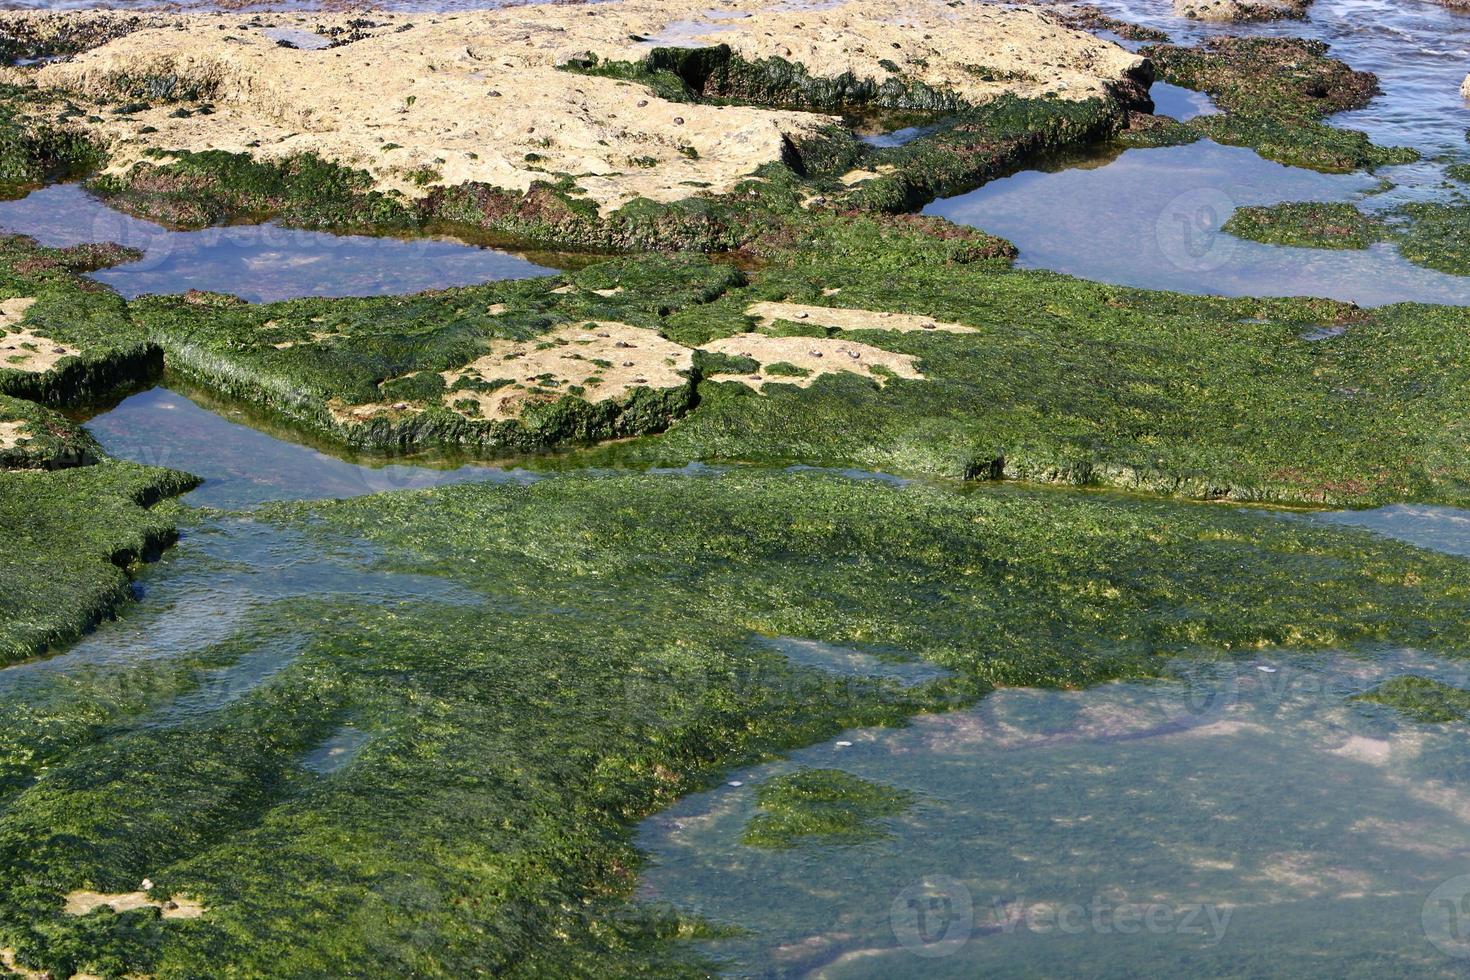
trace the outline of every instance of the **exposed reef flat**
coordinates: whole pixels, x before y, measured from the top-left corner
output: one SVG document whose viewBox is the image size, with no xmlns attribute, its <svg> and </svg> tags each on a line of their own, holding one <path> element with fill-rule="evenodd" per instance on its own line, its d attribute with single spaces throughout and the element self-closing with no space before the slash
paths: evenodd
<svg viewBox="0 0 1470 980">
<path fill-rule="evenodd" d="M 307 29 L 348 23 L 349 18 L 227 15 L 150 18 L 122 36 L 34 72 L 37 85 L 97 100 L 97 121 L 83 123 L 110 147 L 110 172 L 122 173 L 153 151 L 224 150 L 272 160 L 307 153 L 371 174 L 373 188 L 416 198 L 434 187 L 473 183 L 519 191 L 556 175 L 568 175 L 591 203 L 614 208 L 638 197 L 663 202 L 689 197 L 697 187 L 717 194 L 823 132 L 831 118 L 777 107 L 803 108 L 802 84 L 871 89 L 888 101 L 923 100 L 935 92 L 957 104 L 983 104 L 1003 95 L 1085 100 L 1130 80 L 1141 60 L 1110 43 L 1062 26 L 1043 14 L 978 4 L 922 2 L 837 3 L 813 9 L 769 10 L 750 0 L 721 4 L 712 17 L 707 2 L 632 0 L 614 5 L 537 5 L 450 15 L 376 15 L 355 19 L 351 42 L 315 51 L 281 46 L 264 25 L 293 22 Z M 663 39 L 671 45 L 727 45 L 736 60 L 725 105 L 677 102 L 620 79 L 564 71 L 571 64 L 641 62 Z M 212 113 L 178 112 L 181 103 L 208 101 Z M 124 114 L 117 104 L 148 103 Z M 28 15 L 18 14 L 7 23 L 25 26 Z"/>
</svg>

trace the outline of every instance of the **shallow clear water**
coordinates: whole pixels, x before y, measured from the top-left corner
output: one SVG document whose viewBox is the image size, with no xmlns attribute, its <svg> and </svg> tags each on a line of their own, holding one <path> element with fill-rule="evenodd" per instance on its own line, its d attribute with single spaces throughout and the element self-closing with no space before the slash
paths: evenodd
<svg viewBox="0 0 1470 980">
<path fill-rule="evenodd" d="M 1419 547 L 1454 555 L 1470 557 L 1470 511 L 1449 507 L 1407 504 L 1396 504 L 1370 510 L 1333 512 L 1313 515 L 1313 519 L 1331 523 L 1360 527 Z"/>
<path fill-rule="evenodd" d="M 848 677 L 868 677 L 895 680 L 905 686 L 917 685 L 951 675 L 949 671 L 927 662 L 879 656 L 873 652 L 845 647 L 809 639 L 783 636 L 761 638 L 758 642 L 760 646 L 779 652 L 793 663 Z"/>
<path fill-rule="evenodd" d="M 200 518 L 182 528 L 180 542 L 157 562 L 145 567 L 134 585 L 140 601 L 119 620 L 104 623 L 61 654 L 0 669 L 0 695 L 9 696 L 83 668 L 121 667 L 197 653 L 230 638 L 252 617 L 278 601 L 295 598 L 348 598 L 383 606 L 415 602 L 480 603 L 483 597 L 445 579 L 383 571 L 372 567 L 377 553 L 364 545 L 330 552 L 304 535 L 239 515 Z M 236 699 L 285 666 L 296 653 L 302 638 L 293 634 L 266 634 L 235 663 L 220 669 L 176 708 L 181 715 L 204 711 Z"/>
<path fill-rule="evenodd" d="M 1470 769 L 1457 762 L 1470 747 L 1464 726 L 1437 729 L 1400 722 L 1383 709 L 1346 700 L 1388 675 L 1413 668 L 1464 684 L 1463 672 L 1404 653 L 1368 663 L 1347 658 L 1226 664 L 1197 668 L 1181 682 L 1111 684 L 1081 692 L 1005 690 L 971 710 L 916 719 L 907 729 L 862 729 L 768 765 L 730 774 L 729 784 L 682 801 L 644 824 L 637 841 L 652 857 L 638 894 L 649 903 L 666 902 L 742 932 L 700 946 L 739 976 L 878 977 L 1268 975 L 1454 975 L 1459 963 L 1434 944 L 1454 939 L 1432 894 L 1443 882 L 1463 897 L 1470 885 L 1456 876 L 1470 868 Z M 788 850 L 764 850 L 740 842 L 762 782 L 799 768 L 835 768 L 916 794 L 913 808 L 886 823 L 888 838 L 848 845 L 809 842 Z"/>
<path fill-rule="evenodd" d="M 1408 300 L 1459 305 L 1470 303 L 1470 277 L 1451 276 L 1408 263 L 1392 245 L 1382 244 L 1360 251 L 1289 248 L 1242 240 L 1220 230 L 1237 207 L 1295 201 L 1362 199 L 1378 182 L 1365 174 L 1329 175 L 1266 161 L 1250 150 L 1201 141 L 1187 146 L 1127 150 L 1115 156 L 1051 171 L 1029 170 L 992 182 L 966 194 L 932 203 L 924 212 L 978 227 L 1014 242 L 1020 250 L 1019 266 L 1054 270 L 1086 278 L 1125 285 L 1224 295 L 1320 296 L 1372 306 Z"/>
<path fill-rule="evenodd" d="M 193 289 L 231 293 L 251 301 L 271 301 L 306 296 L 369 296 L 413 293 L 429 289 L 555 274 L 552 270 L 510 253 L 439 238 L 400 238 L 334 234 L 283 228 L 274 224 L 238 225 L 179 232 L 114 211 L 73 183 L 39 189 L 21 200 L 0 202 L 0 230 L 32 236 L 45 245 L 59 247 L 92 242 L 115 242 L 144 251 L 144 259 L 91 274 L 129 298 L 146 293 L 178 293 Z"/>
<path fill-rule="evenodd" d="M 230 407 L 208 408 L 169 388 L 157 388 L 129 397 L 114 408 L 89 420 L 85 426 L 111 456 L 182 470 L 203 478 L 204 484 L 186 496 L 188 503 L 236 510 L 268 501 L 340 498 L 371 493 L 474 481 L 523 482 L 535 479 L 530 473 L 477 464 L 455 464 L 432 461 L 387 463 L 376 459 L 352 461 L 270 434 L 232 417 Z"/>
</svg>

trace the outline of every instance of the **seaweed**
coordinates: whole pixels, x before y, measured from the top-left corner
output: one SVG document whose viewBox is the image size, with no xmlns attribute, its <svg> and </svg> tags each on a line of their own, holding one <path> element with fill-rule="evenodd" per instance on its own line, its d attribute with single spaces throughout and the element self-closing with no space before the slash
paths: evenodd
<svg viewBox="0 0 1470 980">
<path fill-rule="evenodd" d="M 1412 720 L 1421 723 L 1442 723 L 1464 721 L 1470 714 L 1470 692 L 1430 678 L 1414 675 L 1400 675 L 1383 682 L 1367 692 L 1354 696 L 1353 700 L 1382 704 L 1393 708 Z"/>
<path fill-rule="evenodd" d="M 0 702 L 0 712 L 32 721 L 4 726 L 0 754 L 0 939 L 28 969 L 90 973 L 354 975 L 409 971 L 445 975 L 696 974 L 709 971 L 678 940 L 708 931 L 695 920 L 629 902 L 640 860 L 632 841 L 632 822 L 689 791 L 719 785 L 727 771 L 859 725 L 896 724 L 914 712 L 966 703 L 996 684 L 1070 685 L 1156 673 L 1174 658 L 1278 644 L 1291 649 L 1351 649 L 1365 643 L 1426 644 L 1450 657 L 1470 652 L 1461 564 L 1356 530 L 1162 501 L 996 487 L 962 495 L 943 488 L 888 486 L 830 475 L 744 472 L 704 476 L 570 476 L 523 486 L 482 484 L 273 508 L 255 515 L 256 526 L 280 530 L 279 554 L 347 554 L 380 570 L 452 581 L 478 601 L 356 599 L 324 593 L 245 609 L 231 636 L 199 652 L 84 671 Z M 793 666 L 755 636 L 784 635 L 903 650 L 957 673 L 912 689 Z M 797 806 L 793 829 L 849 829 L 845 800 L 897 807 L 892 791 L 820 774 L 777 784 L 765 797 L 779 811 L 794 791 L 824 805 L 824 820 Z M 66 915 L 62 900 L 72 890 L 132 891 L 144 879 L 154 901 L 185 895 L 203 903 L 202 918 L 166 920 L 155 909 Z M 368 740 L 348 765 L 323 776 L 300 761 L 349 723 Z M 210 678 L 260 650 L 282 657 L 269 678 L 222 698 Z M 181 694 L 193 708 L 184 716 L 166 711 Z"/>
<path fill-rule="evenodd" d="M 912 794 L 868 781 L 837 769 L 807 769 L 774 777 L 763 783 L 757 793 L 759 811 L 747 824 L 742 841 L 749 846 L 777 849 L 790 848 L 809 841 L 817 843 L 858 843 L 887 836 L 878 821 L 904 812 L 913 802 Z"/>
<path fill-rule="evenodd" d="M 1293 202 L 1266 206 L 1249 206 L 1238 208 L 1223 227 L 1224 231 L 1235 236 L 1263 243 L 1311 248 L 1361 250 L 1386 237 L 1382 221 L 1367 215 L 1350 203 Z"/>
</svg>

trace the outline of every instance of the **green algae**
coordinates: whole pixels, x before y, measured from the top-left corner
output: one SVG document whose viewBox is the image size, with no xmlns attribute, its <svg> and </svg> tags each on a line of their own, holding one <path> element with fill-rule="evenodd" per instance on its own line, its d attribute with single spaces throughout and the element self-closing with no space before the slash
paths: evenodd
<svg viewBox="0 0 1470 980">
<path fill-rule="evenodd" d="M 1238 208 L 1223 227 L 1224 231 L 1237 237 L 1269 244 L 1311 248 L 1362 250 L 1385 237 L 1382 221 L 1364 214 L 1353 204 L 1342 202 L 1303 202 Z"/>
<path fill-rule="evenodd" d="M 12 469 L 60 469 L 94 463 L 102 456 L 101 449 L 86 431 L 70 420 L 33 402 L 0 395 L 0 425 L 20 426 L 13 445 L 6 445 L 0 439 L 0 471 Z"/>
<path fill-rule="evenodd" d="M 373 181 L 366 172 L 345 167 L 304 152 L 276 161 L 256 161 L 247 154 L 213 150 L 198 152 L 174 151 L 160 161 L 142 161 L 125 174 L 103 174 L 88 181 L 88 188 L 120 210 L 173 227 L 195 228 L 242 219 L 262 220 L 268 217 L 294 227 L 393 231 L 415 227 L 418 218 L 410 206 L 372 189 Z"/>
<path fill-rule="evenodd" d="M 667 335 L 688 344 L 750 330 L 745 310 L 753 301 L 770 300 L 915 313 L 974 327 L 977 334 L 854 332 L 851 338 L 917 357 L 924 379 L 876 383 L 851 375 L 824 376 L 806 389 L 769 383 L 759 394 L 742 385 L 700 382 L 696 409 L 663 436 L 593 452 L 589 461 L 671 464 L 720 459 L 819 464 L 972 479 L 1012 478 L 1082 485 L 1109 485 L 1202 498 L 1361 505 L 1406 498 L 1464 503 L 1470 488 L 1465 462 L 1470 432 L 1454 421 L 1467 413 L 1464 309 L 1406 304 L 1369 311 L 1327 301 L 1224 299 L 1142 291 L 982 263 L 946 263 L 939 243 L 891 237 L 857 219 L 826 224 L 804 250 L 753 274 L 751 286 L 668 318 Z M 1350 328 L 1329 343 L 1310 343 L 1302 335 L 1325 324 Z"/>
<path fill-rule="evenodd" d="M 1344 172 L 1412 162 L 1420 155 L 1410 148 L 1376 146 L 1361 132 L 1326 125 L 1321 121 L 1336 112 L 1363 107 L 1378 91 L 1378 79 L 1328 56 L 1325 43 L 1293 38 L 1218 37 L 1195 47 L 1150 44 L 1140 52 L 1150 58 L 1162 81 L 1210 94 L 1223 113 L 1198 117 L 1182 124 L 1217 142 L 1253 148 L 1263 156 L 1285 164 L 1333 172 Z"/>
<path fill-rule="evenodd" d="M 1181 503 L 1003 488 L 964 493 L 813 475 L 736 473 L 713 476 L 564 477 L 523 487 L 479 485 L 277 508 L 256 518 L 311 537 L 327 550 L 373 545 L 381 570 L 442 577 L 485 597 L 483 604 L 302 599 L 273 603 L 239 624 L 239 634 L 194 658 L 76 676 L 42 703 L 47 725 L 17 729 L 1 742 L 10 779 L 0 816 L 0 938 L 27 968 L 101 973 L 335 975 L 383 973 L 549 975 L 696 975 L 708 969 L 671 944 L 698 924 L 626 903 L 640 861 L 630 842 L 631 822 L 738 765 L 863 724 L 880 724 L 973 698 L 994 684 L 1070 685 L 1157 672 L 1174 657 L 1262 647 L 1337 648 L 1381 641 L 1469 654 L 1463 571 L 1455 561 L 1358 532 Z M 752 637 L 803 636 L 839 644 L 904 650 L 959 673 L 918 688 L 797 668 Z M 189 687 L 188 670 L 282 645 L 293 652 L 266 681 L 176 721 L 157 711 L 159 699 Z M 155 897 L 196 896 L 208 909 L 200 920 L 161 920 L 153 910 L 66 916 L 61 898 L 75 888 L 128 891 L 149 877 Z M 346 724 L 370 736 L 351 764 L 322 777 L 300 763 Z M 817 776 L 819 797 L 871 800 L 872 792 Z"/>
<path fill-rule="evenodd" d="M 749 846 L 778 849 L 794 847 L 804 843 L 856 843 L 888 836 L 880 822 L 884 818 L 901 814 L 913 804 L 913 794 L 862 779 L 838 769 L 805 769 L 773 777 L 762 784 L 757 791 L 759 811 L 747 825 L 741 841 Z"/>
<path fill-rule="evenodd" d="M 1355 696 L 1354 700 L 1377 703 L 1389 706 L 1415 721 L 1423 723 L 1443 723 L 1465 720 L 1470 714 L 1470 692 L 1427 677 L 1412 675 L 1402 675 L 1387 680 L 1365 693 Z"/>
<path fill-rule="evenodd" d="M 1439 271 L 1457 275 L 1470 275 L 1470 205 L 1425 202 L 1403 204 L 1394 214 L 1400 220 L 1393 229 L 1393 235 L 1402 255 L 1411 262 Z"/>
<path fill-rule="evenodd" d="M 1407 261 L 1453 275 L 1470 275 L 1470 210 L 1470 206 L 1461 203 L 1413 202 L 1401 205 L 1383 217 L 1366 214 L 1350 203 L 1293 202 L 1268 206 L 1239 208 L 1222 229 L 1239 237 L 1271 244 L 1317 248 L 1363 249 L 1378 241 L 1393 241 Z"/>
<path fill-rule="evenodd" d="M 73 405 L 99 401 L 155 376 L 162 367 L 161 352 L 148 342 L 129 316 L 127 305 L 113 290 L 83 277 L 82 273 L 139 257 L 137 252 L 111 245 L 84 245 L 66 249 L 44 248 L 21 236 L 0 236 L 0 299 L 35 299 L 17 326 L 81 351 L 77 354 L 61 358 L 55 366 L 43 372 L 17 370 L 0 363 L 0 393 L 54 405 Z"/>
<path fill-rule="evenodd" d="M 130 598 L 128 567 L 154 556 L 176 538 L 176 527 L 167 516 L 149 509 L 159 500 L 188 490 L 196 481 L 184 474 L 130 463 L 106 461 L 55 471 L 0 472 L 0 524 L 6 531 L 0 538 L 0 576 L 7 584 L 0 601 L 0 665 L 23 659 L 72 640 L 100 620 L 111 615 Z"/>
<path fill-rule="evenodd" d="M 558 278 L 510 281 L 403 297 L 359 299 L 306 299 L 260 305 L 201 295 L 141 299 L 131 311 L 151 342 L 167 351 L 171 370 L 220 394 L 255 403 L 296 424 L 349 445 L 381 451 L 452 447 L 482 452 L 529 452 L 571 442 L 586 442 L 661 431 L 692 405 L 693 383 L 667 389 L 636 388 L 629 398 L 590 403 L 574 393 L 528 408 L 522 419 L 493 421 L 467 417 L 442 405 L 446 385 L 440 374 L 473 362 L 493 340 L 531 340 L 559 326 L 608 321 L 659 330 L 667 313 L 704 304 L 745 282 L 740 269 L 695 257 L 654 257 L 603 262 Z M 347 423 L 333 410 L 339 407 L 383 403 L 399 406 L 366 422 Z"/>
</svg>

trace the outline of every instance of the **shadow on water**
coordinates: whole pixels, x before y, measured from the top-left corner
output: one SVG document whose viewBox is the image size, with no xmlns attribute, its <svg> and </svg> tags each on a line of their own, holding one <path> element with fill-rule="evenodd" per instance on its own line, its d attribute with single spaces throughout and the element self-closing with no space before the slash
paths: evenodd
<svg viewBox="0 0 1470 980">
<path fill-rule="evenodd" d="M 1237 207 L 1293 201 L 1327 201 L 1360 198 L 1377 183 L 1367 175 L 1328 175 L 1269 162 L 1249 150 L 1202 141 L 1181 147 L 1126 150 L 1114 158 L 1104 155 L 1101 166 L 1074 166 L 1054 171 L 1027 170 L 931 205 L 924 212 L 980 228 L 1014 242 L 1020 250 L 1019 266 L 1053 270 L 1089 279 L 1139 287 L 1236 296 L 1320 296 L 1372 306 L 1403 301 L 1470 305 L 1470 277 L 1452 276 L 1408 263 L 1392 245 L 1380 244 L 1361 251 L 1309 249 L 1269 245 L 1240 239 L 1220 230 Z"/>
<path fill-rule="evenodd" d="M 193 289 L 230 293 L 255 303 L 309 296 L 370 296 L 404 294 L 445 287 L 555 274 L 556 270 L 507 252 L 440 237 L 401 238 L 335 234 L 284 228 L 276 224 L 234 225 L 179 232 L 113 210 L 74 183 L 44 187 L 19 200 L 0 202 L 0 230 L 32 236 L 44 245 L 59 247 L 95 242 L 114 242 L 143 251 L 143 259 L 91 273 L 129 298 L 148 293 L 178 293 Z"/>
</svg>

